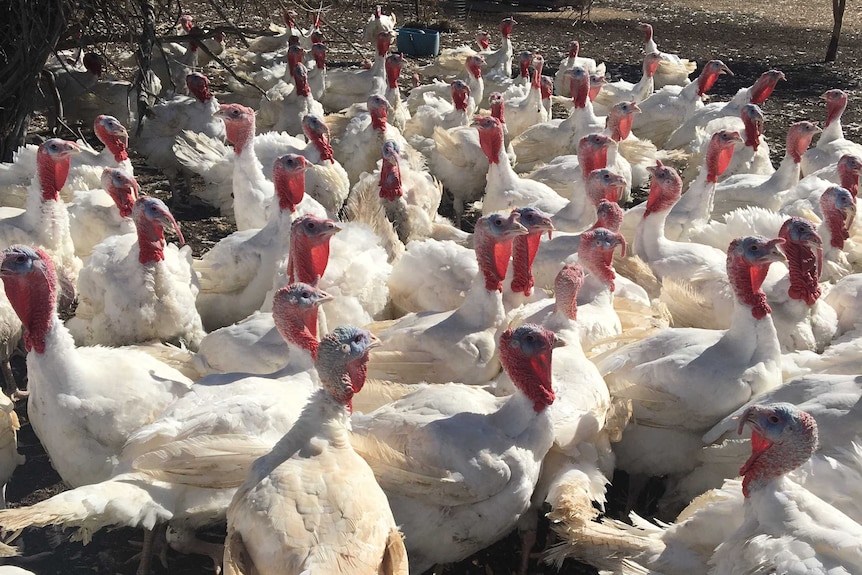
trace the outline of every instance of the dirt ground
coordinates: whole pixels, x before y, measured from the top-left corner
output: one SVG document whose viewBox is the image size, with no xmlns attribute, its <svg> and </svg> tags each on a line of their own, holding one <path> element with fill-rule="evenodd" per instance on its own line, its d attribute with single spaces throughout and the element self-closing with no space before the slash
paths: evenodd
<svg viewBox="0 0 862 575">
<path fill-rule="evenodd" d="M 636 22 L 643 20 L 653 23 L 659 48 L 703 63 L 712 58 L 722 59 L 736 75 L 720 79 L 711 93 L 716 100 L 726 100 L 740 88 L 750 85 L 764 71 L 774 67 L 785 72 L 788 81 L 780 84 L 769 101 L 762 106 L 767 119 L 766 134 L 776 163 L 784 153 L 784 138 L 790 123 L 805 119 L 822 123 L 826 112 L 820 95 L 830 88 L 840 88 L 850 93 L 850 103 L 842 121 L 846 136 L 862 141 L 862 12 L 849 3 L 837 63 L 822 63 L 831 30 L 831 2 L 824 0 L 801 3 L 796 0 L 711 0 L 707 3 L 696 0 L 597 0 L 588 23 L 577 23 L 572 10 L 531 12 L 493 3 L 475 3 L 457 31 L 443 35 L 441 44 L 446 48 L 468 42 L 477 28 L 495 30 L 502 15 L 513 14 L 518 22 L 512 37 L 516 51 L 530 49 L 546 56 L 546 74 L 554 74 L 569 40 L 580 40 L 582 55 L 606 62 L 610 79 L 638 80 L 640 73 L 641 39 Z M 141 538 L 141 533 L 130 528 L 98 533 L 87 547 L 68 540 L 68 533 L 49 530 L 28 530 L 16 541 L 25 557 L 8 561 L 43 575 L 78 574 L 134 574 L 136 547 L 128 541 Z M 19 438 L 19 450 L 27 456 L 27 463 L 18 469 L 6 490 L 10 506 L 30 505 L 64 489 L 27 422 L 25 406 L 17 408 L 23 425 Z M 342 0 L 324 16 L 333 64 L 357 63 L 359 57 L 343 38 L 357 39 L 366 14 L 356 4 Z M 516 534 L 445 571 L 454 575 L 501 575 L 515 572 L 520 547 Z M 231 224 L 210 210 L 195 208 L 176 213 L 198 256 L 231 230 Z M 195 575 L 212 572 L 208 559 L 168 552 L 168 569 L 155 562 L 154 574 Z M 262 2 L 255 10 L 227 14 L 239 25 L 262 28 L 277 12 Z M 145 192 L 167 198 L 167 182 L 135 158 L 135 169 Z M 625 477 L 619 473 L 610 491 L 609 515 L 618 516 L 625 497 Z M 569 575 L 595 573 L 592 569 L 569 561 L 560 572 Z M 202 1 L 197 23 L 219 23 Z M 403 12 L 412 1 L 391 6 L 403 23 L 413 17 Z M 554 569 L 534 561 L 530 573 L 554 573 Z M 441 3 L 431 20 L 447 19 L 447 12 Z M 546 524 L 542 525 L 537 550 L 545 543 Z M 23 360 L 14 366 L 23 377 Z M 431 15 L 430 3 L 422 3 Z"/>
</svg>

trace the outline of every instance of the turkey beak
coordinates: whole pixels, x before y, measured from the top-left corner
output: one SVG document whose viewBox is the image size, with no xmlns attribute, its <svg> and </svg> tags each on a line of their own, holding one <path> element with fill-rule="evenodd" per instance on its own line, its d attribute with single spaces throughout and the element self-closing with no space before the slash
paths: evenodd
<svg viewBox="0 0 862 575">
<path fill-rule="evenodd" d="M 324 291 L 320 291 L 317 296 L 317 301 L 318 305 L 334 300 L 336 296 L 334 296 L 329 293 Z"/>
<path fill-rule="evenodd" d="M 556 335 L 555 336 L 554 342 L 552 347 L 555 349 L 567 346 L 567 344 L 565 340 Z"/>
<path fill-rule="evenodd" d="M 738 417 L 739 421 L 738 425 L 737 430 L 738 435 L 742 435 L 745 427 L 746 423 L 754 423 L 756 420 L 756 406 L 753 406 L 746 409 L 741 416 Z"/>
<path fill-rule="evenodd" d="M 369 342 L 366 347 L 366 349 L 372 349 L 378 347 L 382 345 L 382 341 L 374 334 L 369 332 L 370 337 Z"/>
<path fill-rule="evenodd" d="M 786 257 L 780 247 L 786 241 L 782 238 L 777 238 L 769 241 L 769 245 L 770 249 L 763 257 L 762 261 L 765 263 L 768 262 L 772 263 L 779 262 L 785 262 L 787 261 Z"/>
<path fill-rule="evenodd" d="M 180 244 L 183 245 L 186 243 L 183 236 L 178 223 L 174 217 L 170 212 L 162 212 L 159 216 L 158 220 L 164 229 L 170 228 L 174 230 L 178 237 Z"/>
<path fill-rule="evenodd" d="M 67 141 L 65 145 L 64 153 L 67 155 L 77 154 L 83 152 L 78 144 L 73 142 Z"/>
</svg>

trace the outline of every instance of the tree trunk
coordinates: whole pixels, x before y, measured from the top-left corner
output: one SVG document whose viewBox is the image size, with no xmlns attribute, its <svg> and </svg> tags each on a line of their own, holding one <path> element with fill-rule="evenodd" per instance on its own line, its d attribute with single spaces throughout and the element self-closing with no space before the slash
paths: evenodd
<svg viewBox="0 0 862 575">
<path fill-rule="evenodd" d="M 142 16 L 142 30 L 137 53 L 139 68 L 135 80 L 138 95 L 137 108 L 137 119 L 138 123 L 136 135 L 140 135 L 144 117 L 149 111 L 150 94 L 146 93 L 150 82 L 147 82 L 147 74 L 150 73 L 152 52 L 155 41 L 155 12 L 152 0 L 140 0 L 140 5 Z"/>
<path fill-rule="evenodd" d="M 41 72 L 49 55 L 54 51 L 57 41 L 66 29 L 71 11 L 71 0 L 6 0 L 0 10 L 0 78 L 4 78 L 0 84 L 0 161 L 11 161 L 13 152 L 23 145 Z"/>
<path fill-rule="evenodd" d="M 846 3 L 846 0 L 833 0 L 833 28 L 831 37 L 825 59 L 826 62 L 832 62 L 836 61 L 840 35 Z"/>
</svg>

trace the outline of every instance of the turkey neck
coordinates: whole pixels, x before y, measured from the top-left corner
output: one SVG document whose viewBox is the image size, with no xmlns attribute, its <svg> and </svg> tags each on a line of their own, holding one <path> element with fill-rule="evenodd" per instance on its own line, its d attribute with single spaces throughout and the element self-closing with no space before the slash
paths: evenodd
<svg viewBox="0 0 862 575">
<path fill-rule="evenodd" d="M 472 73 L 468 73 L 466 81 L 467 84 L 470 89 L 471 96 L 478 107 L 484 96 L 484 83 L 483 78 L 481 75 L 477 78 Z"/>
<path fill-rule="evenodd" d="M 674 206 L 670 206 L 652 212 L 642 218 L 636 229 L 634 245 L 634 250 L 636 255 L 648 263 L 657 259 L 660 257 L 661 248 L 666 246 L 670 240 L 666 239 L 665 230 L 666 222 L 670 211 Z M 656 271 L 657 279 L 662 279 Z"/>
<path fill-rule="evenodd" d="M 289 349 L 290 367 L 289 371 L 294 374 L 314 369 L 314 363 L 319 345 L 317 334 L 318 309 L 316 307 L 309 310 L 292 308 L 288 309 L 273 309 L 273 317 L 276 328 L 287 344 Z"/>
<path fill-rule="evenodd" d="M 728 265 L 728 273 L 731 286 L 735 295 L 733 312 L 730 327 L 715 346 L 726 351 L 728 357 L 741 357 L 745 364 L 753 366 L 760 362 L 775 367 L 779 365 L 781 353 L 776 331 L 771 316 L 771 310 L 766 302 L 766 297 L 759 284 L 767 273 L 769 267 L 752 268 L 745 263 L 736 262 Z M 751 383 L 753 395 L 768 389 L 768 378 L 754 377 Z"/>
<path fill-rule="evenodd" d="M 771 202 L 775 199 L 772 197 L 777 190 L 787 190 L 795 186 L 800 181 L 800 165 L 791 155 L 786 153 L 775 172 L 771 175 L 761 187 L 768 190 L 770 198 L 764 198 L 764 202 Z"/>
<path fill-rule="evenodd" d="M 689 227 L 699 223 L 707 223 L 713 210 L 716 184 L 710 180 L 709 170 L 702 168 L 698 176 L 691 184 L 686 192 L 672 209 L 674 215 L 682 213 L 685 217 L 684 226 Z"/>
<path fill-rule="evenodd" d="M 489 232 L 477 228 L 474 238 L 477 259 L 479 264 L 479 270 L 475 277 L 462 305 L 449 318 L 480 330 L 500 324 L 505 314 L 502 297 L 502 288 L 512 251 L 512 240 L 494 241 Z"/>
<path fill-rule="evenodd" d="M 39 240 L 33 243 L 40 244 L 55 252 L 62 251 L 64 256 L 74 257 L 74 253 L 69 230 L 69 218 L 67 209 L 59 194 L 60 189 L 64 186 L 69 169 L 70 161 L 67 157 L 56 164 L 48 158 L 37 158 L 37 178 L 31 183 L 26 200 L 26 209 L 23 216 Z"/>
<path fill-rule="evenodd" d="M 271 451 L 254 462 L 250 476 L 256 482 L 272 473 L 277 467 L 291 458 L 299 451 L 308 446 L 312 440 L 318 438 L 326 442 L 331 448 L 352 450 L 347 429 L 349 418 L 348 409 L 329 395 L 323 388 L 313 394 L 294 425 L 273 447 Z M 315 446 L 315 451 L 319 451 L 319 447 Z"/>
<path fill-rule="evenodd" d="M 815 148 L 821 148 L 834 141 L 844 139 L 843 129 L 842 127 L 841 118 L 846 107 L 846 102 L 840 109 L 835 111 L 834 115 L 828 123 L 824 127 L 817 144 Z"/>
</svg>

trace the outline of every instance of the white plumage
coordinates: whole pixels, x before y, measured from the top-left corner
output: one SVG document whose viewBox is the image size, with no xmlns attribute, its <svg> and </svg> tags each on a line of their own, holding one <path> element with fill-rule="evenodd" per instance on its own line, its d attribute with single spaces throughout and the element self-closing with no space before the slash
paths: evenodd
<svg viewBox="0 0 862 575">
<path fill-rule="evenodd" d="M 191 249 L 187 246 L 179 249 L 173 244 L 165 244 L 164 228 L 173 228 L 182 244 L 184 239 L 175 220 L 164 203 L 155 198 L 145 197 L 136 201 L 131 215 L 137 232 L 113 237 L 95 247 L 79 277 L 79 302 L 75 316 L 66 323 L 78 345 L 101 345 L 120 346 L 158 340 L 184 345 L 195 351 L 204 335 L 201 319 L 194 305 L 198 291 L 196 275 L 192 268 Z"/>
</svg>

